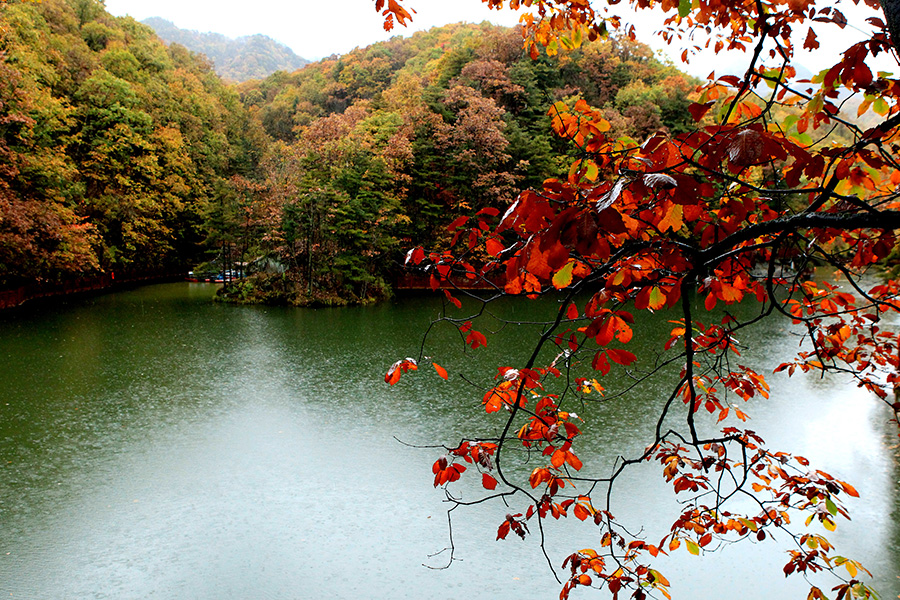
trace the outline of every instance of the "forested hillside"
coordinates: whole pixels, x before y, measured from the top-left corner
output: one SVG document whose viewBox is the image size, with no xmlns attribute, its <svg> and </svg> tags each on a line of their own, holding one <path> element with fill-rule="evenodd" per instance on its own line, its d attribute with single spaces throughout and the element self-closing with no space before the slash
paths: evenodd
<svg viewBox="0 0 900 600">
<path fill-rule="evenodd" d="M 552 135 L 547 110 L 554 102 L 583 100 L 600 108 L 616 134 L 640 139 L 657 130 L 683 131 L 691 118 L 686 109 L 694 84 L 672 66 L 660 64 L 645 45 L 622 39 L 595 42 L 561 56 L 527 57 L 518 31 L 487 25 L 450 25 L 376 45 L 238 86 L 222 83 L 208 63 L 176 43 L 167 48 L 146 24 L 108 15 L 97 0 L 45 0 L 41 3 L 0 3 L 0 287 L 37 280 L 52 281 L 94 273 L 211 260 L 219 268 L 228 263 L 268 272 L 232 291 L 235 298 L 304 304 L 364 301 L 391 293 L 389 284 L 407 248 L 418 245 L 447 247 L 451 238 L 445 226 L 457 216 L 485 209 L 503 210 L 518 191 L 561 173 L 571 149 Z"/>
<path fill-rule="evenodd" d="M 218 74 L 226 80 L 237 82 L 263 78 L 277 71 L 291 72 L 301 68 L 310 62 L 298 56 L 288 47 L 264 35 L 245 36 L 233 39 L 217 33 L 204 33 L 180 28 L 170 21 L 157 17 L 152 17 L 141 21 L 154 29 L 158 36 L 166 42 L 180 44 L 192 51 L 203 54 L 209 58 Z"/>
<path fill-rule="evenodd" d="M 320 61 L 290 75 L 281 73 L 239 87 L 243 103 L 274 141 L 263 163 L 267 207 L 258 223 L 266 253 L 277 255 L 306 291 L 320 285 L 343 296 L 366 297 L 384 289 L 386 275 L 402 249 L 418 245 L 445 247 L 450 238 L 445 226 L 456 217 L 489 208 L 503 211 L 521 188 L 539 185 L 547 176 L 560 175 L 570 148 L 550 132 L 548 109 L 557 100 L 573 103 L 579 98 L 602 109 L 615 134 L 641 138 L 657 130 L 684 131 L 690 120 L 687 97 L 694 85 L 673 67 L 660 64 L 645 45 L 622 39 L 593 43 L 563 56 L 531 58 L 523 53 L 521 34 L 516 30 L 492 26 L 456 24 L 359 49 L 339 58 Z"/>
<path fill-rule="evenodd" d="M 241 104 L 236 93 L 213 73 L 209 64 L 180 46 L 166 47 L 148 27 L 128 18 L 113 18 L 94 0 L 45 0 L 40 3 L 11 3 L 0 6 L 0 273 L 0 287 L 38 280 L 55 280 L 102 271 L 151 268 L 182 263 L 198 255 L 206 235 L 202 227 L 215 201 L 231 192 L 230 176 L 253 176 L 266 138 Z"/>
</svg>

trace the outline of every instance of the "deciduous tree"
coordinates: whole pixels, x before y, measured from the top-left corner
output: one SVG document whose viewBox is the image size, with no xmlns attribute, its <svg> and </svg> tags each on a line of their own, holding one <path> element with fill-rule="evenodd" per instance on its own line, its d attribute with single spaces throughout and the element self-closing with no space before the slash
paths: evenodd
<svg viewBox="0 0 900 600">
<path fill-rule="evenodd" d="M 899 413 L 893 389 L 900 379 L 900 337 L 883 325 L 886 315 L 900 310 L 900 281 L 863 281 L 890 257 L 900 226 L 898 140 L 900 81 L 878 65 L 898 63 L 897 1 L 850 7 L 866 13 L 868 29 L 836 56 L 836 64 L 806 79 L 798 77 L 794 61 L 799 48 L 818 49 L 831 29 L 845 29 L 848 19 L 838 7 L 824 1 L 631 0 L 632 9 L 660 8 L 667 16 L 661 35 L 671 43 L 684 44 L 683 60 L 700 51 L 742 50 L 748 61 L 741 74 L 711 74 L 688 109 L 695 126 L 685 131 L 649 131 L 639 139 L 610 137 L 610 123 L 583 99 L 557 102 L 549 108 L 553 131 L 572 145 L 576 154 L 567 176 L 522 192 L 504 212 L 489 208 L 449 224 L 456 241 L 452 252 L 409 251 L 408 264 L 429 272 L 434 289 L 443 289 L 449 306 L 462 306 L 453 274 L 481 279 L 491 292 L 466 299 L 470 317 L 445 316 L 473 351 L 491 342 L 478 328 L 486 303 L 501 296 L 558 298 L 525 363 L 500 365 L 495 380 L 485 384 L 481 399 L 486 413 L 506 412 L 499 430 L 489 437 L 473 437 L 445 446 L 433 466 L 434 485 L 451 488 L 459 478 L 480 477 L 487 501 L 501 501 L 514 508 L 498 526 L 497 537 L 542 535 L 544 519 L 569 517 L 598 529 L 594 548 L 574 549 L 561 563 L 567 574 L 560 597 L 587 585 L 640 599 L 657 592 L 668 596 L 669 580 L 652 566 L 656 555 L 684 550 L 694 555 L 716 546 L 716 540 L 764 539 L 777 530 L 793 536 L 784 574 L 834 573 L 836 598 L 870 597 L 859 562 L 839 555 L 826 538 L 802 527 L 815 520 L 831 531 L 847 513 L 842 500 L 857 493 L 851 485 L 815 468 L 806 459 L 768 448 L 759 436 L 745 428 L 742 401 L 770 394 L 764 374 L 742 364 L 737 336 L 763 319 L 782 318 L 805 330 L 805 344 L 795 359 L 776 368 L 789 374 L 841 372 Z M 668 393 L 656 399 L 655 432 L 638 455 L 620 457 L 611 473 L 593 472 L 581 450 L 582 425 L 570 408 L 601 395 L 620 372 L 638 381 L 667 377 Z M 616 6 L 575 0 L 510 0 L 509 7 L 531 9 L 522 17 L 524 44 L 533 57 L 574 48 L 619 27 L 631 32 Z M 656 462 L 684 506 L 662 539 L 646 539 L 618 522 L 608 498 L 623 473 L 643 462 Z M 669 338 L 652 361 L 628 351 L 638 311 L 677 311 Z M 412 18 L 405 2 L 375 0 L 388 28 Z M 387 373 L 388 384 L 422 365 L 422 357 L 397 361 Z M 509 458 L 515 447 L 529 453 L 534 469 L 522 477 Z M 875 126 L 858 126 L 857 117 L 875 112 Z M 808 598 L 824 598 L 825 592 L 813 584 Z M 736 304 L 753 302 L 756 310 L 736 310 Z M 503 0 L 483 0 L 492 8 L 504 8 Z M 435 363 L 438 376 L 447 378 L 447 370 Z"/>
</svg>

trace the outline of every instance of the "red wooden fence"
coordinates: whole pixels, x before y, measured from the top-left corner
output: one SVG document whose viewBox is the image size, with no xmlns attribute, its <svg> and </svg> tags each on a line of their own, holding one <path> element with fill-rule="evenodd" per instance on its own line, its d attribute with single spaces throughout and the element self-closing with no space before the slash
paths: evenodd
<svg viewBox="0 0 900 600">
<path fill-rule="evenodd" d="M 159 269 L 149 271 L 112 273 L 89 277 L 57 283 L 34 283 L 10 290 L 0 291 L 0 310 L 19 306 L 28 300 L 110 289 L 119 285 L 140 282 L 147 282 L 183 278 L 186 270 L 180 269 Z"/>
<path fill-rule="evenodd" d="M 470 279 L 464 276 L 452 275 L 447 289 L 486 290 L 503 289 L 505 282 L 505 278 L 501 276 L 495 276 L 488 279 L 480 278 Z M 397 291 L 419 291 L 432 290 L 430 276 L 422 274 L 405 272 L 398 275 L 394 282 L 394 289 Z"/>
</svg>

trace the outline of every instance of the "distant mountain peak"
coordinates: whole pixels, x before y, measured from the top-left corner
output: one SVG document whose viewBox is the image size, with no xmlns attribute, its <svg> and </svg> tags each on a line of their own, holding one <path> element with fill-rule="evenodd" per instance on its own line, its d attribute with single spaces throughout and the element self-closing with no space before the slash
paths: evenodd
<svg viewBox="0 0 900 600">
<path fill-rule="evenodd" d="M 213 64 L 216 71 L 222 78 L 238 82 L 264 78 L 277 71 L 293 72 L 311 62 L 298 56 L 288 47 L 263 34 L 248 35 L 234 39 L 218 33 L 210 32 L 201 32 L 179 28 L 172 21 L 159 17 L 150 17 L 141 22 L 154 29 L 159 37 L 167 43 L 176 43 L 184 46 L 192 51 L 205 54 Z"/>
</svg>

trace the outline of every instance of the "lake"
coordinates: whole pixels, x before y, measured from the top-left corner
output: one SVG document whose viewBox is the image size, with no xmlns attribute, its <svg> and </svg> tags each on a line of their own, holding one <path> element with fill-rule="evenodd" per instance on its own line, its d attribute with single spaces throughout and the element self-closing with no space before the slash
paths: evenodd
<svg viewBox="0 0 900 600">
<path fill-rule="evenodd" d="M 445 330 L 436 331 L 427 351 L 452 373 L 447 383 L 425 367 L 391 388 L 382 380 L 392 361 L 417 354 L 423 331 L 441 307 L 436 297 L 411 297 L 372 307 L 315 310 L 221 305 L 211 301 L 215 288 L 208 284 L 175 283 L 21 308 L 0 317 L 0 597 L 30 599 L 352 599 L 495 600 L 558 597 L 559 588 L 534 538 L 495 541 L 497 527 L 510 509 L 500 505 L 456 509 L 452 526 L 457 560 L 446 570 L 446 548 L 448 528 L 444 491 L 432 487 L 431 465 L 442 452 L 413 446 L 457 443 L 462 432 L 489 435 L 502 416 L 484 416 L 480 396 L 458 376 L 459 372 L 484 384 L 500 364 L 522 364 L 530 337 L 508 329 L 488 339 L 488 348 L 463 354 L 458 337 Z M 885 600 L 900 596 L 900 476 L 896 428 L 879 402 L 842 379 L 769 375 L 772 397 L 748 402 L 749 425 L 774 448 L 805 455 L 817 467 L 853 484 L 862 497 L 847 502 L 853 519 L 827 535 L 841 554 L 859 559 L 875 574 L 874 584 Z M 698 558 L 681 549 L 655 566 L 671 580 L 673 597 L 700 600 L 732 595 L 742 599 L 806 598 L 804 580 L 783 577 L 783 541 L 737 544 Z M 588 467 L 644 447 L 661 398 L 649 387 L 636 396 L 587 406 L 583 460 Z M 628 474 L 615 490 L 616 516 L 645 530 L 651 542 L 664 536 L 679 507 L 654 464 Z M 799 341 L 787 321 L 772 320 L 745 334 L 744 363 L 768 371 L 795 352 Z M 590 528 L 572 519 L 548 524 L 548 549 L 557 568 L 573 550 L 598 544 Z M 661 315 L 629 348 L 641 358 L 657 348 L 672 326 Z M 524 321 L 537 318 L 540 302 L 498 308 Z M 459 490 L 468 500 L 481 494 L 478 485 L 464 484 Z M 606 598 L 608 594 L 578 590 L 572 598 Z M 828 592 L 836 580 L 815 579 Z"/>
</svg>

